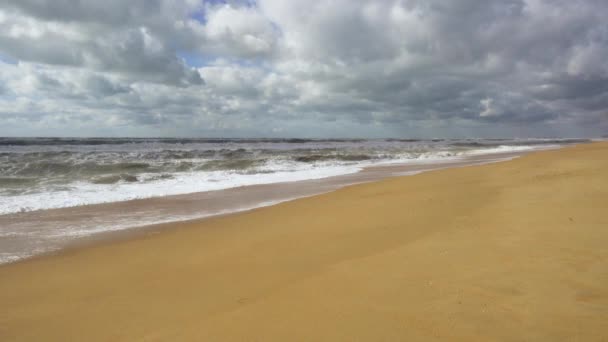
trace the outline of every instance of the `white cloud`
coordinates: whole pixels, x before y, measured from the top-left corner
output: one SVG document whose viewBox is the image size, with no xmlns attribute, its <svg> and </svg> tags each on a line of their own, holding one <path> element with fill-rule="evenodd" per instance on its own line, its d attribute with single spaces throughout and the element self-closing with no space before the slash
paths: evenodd
<svg viewBox="0 0 608 342">
<path fill-rule="evenodd" d="M 481 107 L 482 105 L 482 110 L 479 115 L 481 117 L 486 117 L 498 115 L 496 110 L 493 106 L 493 99 L 489 98 L 485 98 L 480 101 Z"/>
</svg>

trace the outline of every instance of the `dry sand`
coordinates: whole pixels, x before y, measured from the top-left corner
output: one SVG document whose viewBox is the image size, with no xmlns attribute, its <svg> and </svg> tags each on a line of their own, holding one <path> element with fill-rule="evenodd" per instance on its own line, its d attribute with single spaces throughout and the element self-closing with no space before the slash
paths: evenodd
<svg viewBox="0 0 608 342">
<path fill-rule="evenodd" d="M 115 341 L 195 340 L 206 341 L 403 341 L 432 340 L 595 341 L 608 340 L 608 143 L 597 143 L 531 154 L 510 162 L 436 171 L 349 187 L 330 193 L 244 213 L 178 225 L 154 234 L 104 243 L 0 267 L 0 340 Z"/>
</svg>

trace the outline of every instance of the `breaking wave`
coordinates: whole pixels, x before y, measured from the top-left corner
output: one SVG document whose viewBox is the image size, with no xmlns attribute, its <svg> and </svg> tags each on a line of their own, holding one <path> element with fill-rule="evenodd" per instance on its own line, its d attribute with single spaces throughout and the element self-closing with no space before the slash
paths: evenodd
<svg viewBox="0 0 608 342">
<path fill-rule="evenodd" d="M 240 186 L 321 178 L 356 172 L 369 165 L 464 157 L 468 155 L 517 151 L 559 144 L 584 142 L 584 140 L 531 139 L 526 140 L 480 139 L 453 140 L 433 139 L 429 140 L 407 139 L 368 140 L 312 139 L 176 139 L 144 138 L 140 139 L 122 138 L 0 138 L 0 214 L 134 199 L 230 188 Z"/>
</svg>

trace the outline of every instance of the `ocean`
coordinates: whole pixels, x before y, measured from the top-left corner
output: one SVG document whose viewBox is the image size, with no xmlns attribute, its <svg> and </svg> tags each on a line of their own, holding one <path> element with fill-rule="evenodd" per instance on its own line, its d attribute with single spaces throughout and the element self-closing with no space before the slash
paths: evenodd
<svg viewBox="0 0 608 342">
<path fill-rule="evenodd" d="M 0 138 L 0 263 L 13 261 L 64 247 L 75 240 L 101 233 L 158 223 L 184 220 L 254 208 L 331 190 L 344 185 L 396 175 L 400 167 L 461 162 L 475 157 L 519 153 L 581 142 L 585 140 L 545 139 L 461 139 L 454 140 L 380 139 L 369 140 L 351 139 L 187 139 L 155 138 Z M 375 173 L 367 179 L 361 173 L 364 169 L 381 167 L 391 171 Z M 118 204 L 129 200 L 130 210 Z"/>
</svg>

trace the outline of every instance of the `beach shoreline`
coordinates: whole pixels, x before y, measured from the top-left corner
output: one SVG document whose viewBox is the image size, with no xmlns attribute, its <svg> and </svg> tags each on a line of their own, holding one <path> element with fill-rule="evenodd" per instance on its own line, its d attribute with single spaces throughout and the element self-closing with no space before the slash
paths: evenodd
<svg viewBox="0 0 608 342">
<path fill-rule="evenodd" d="M 608 217 L 602 209 L 602 203 L 608 203 L 608 180 L 602 172 L 608 165 L 608 142 L 599 142 L 531 153 L 507 162 L 445 169 L 344 187 L 334 191 L 257 209 L 191 221 L 163 224 L 145 232 L 134 230 L 131 236 L 100 241 L 0 266 L 0 300 L 8 310 L 0 313 L 0 338 L 8 340 L 65 339 L 110 340 L 400 340 L 404 339 L 499 340 L 603 340 L 608 334 L 603 324 L 608 318 L 608 254 L 606 250 Z"/>
<path fill-rule="evenodd" d="M 193 223 L 213 217 L 245 212 L 303 198 L 328 193 L 347 186 L 377 181 L 388 178 L 412 175 L 435 170 L 458 167 L 464 167 L 505 161 L 538 151 L 560 148 L 564 146 L 553 146 L 527 151 L 491 153 L 443 160 L 385 164 L 364 167 L 359 172 L 323 178 L 298 181 L 251 185 L 219 190 L 106 203 L 11 214 L 0 215 L 0 227 L 19 234 L 12 239 L 4 235 L 0 241 L 0 251 L 17 250 L 14 254 L 24 253 L 4 261 L 0 253 L 0 265 L 58 253 L 65 249 L 78 248 L 101 242 L 110 242 L 118 239 L 135 237 L 139 234 L 155 233 L 177 223 Z M 50 234 L 54 237 L 53 231 L 57 236 L 46 243 L 37 241 L 35 246 L 19 247 L 24 243 L 30 243 L 32 236 L 41 237 Z M 69 227 L 63 236 L 57 228 L 63 226 Z"/>
</svg>

